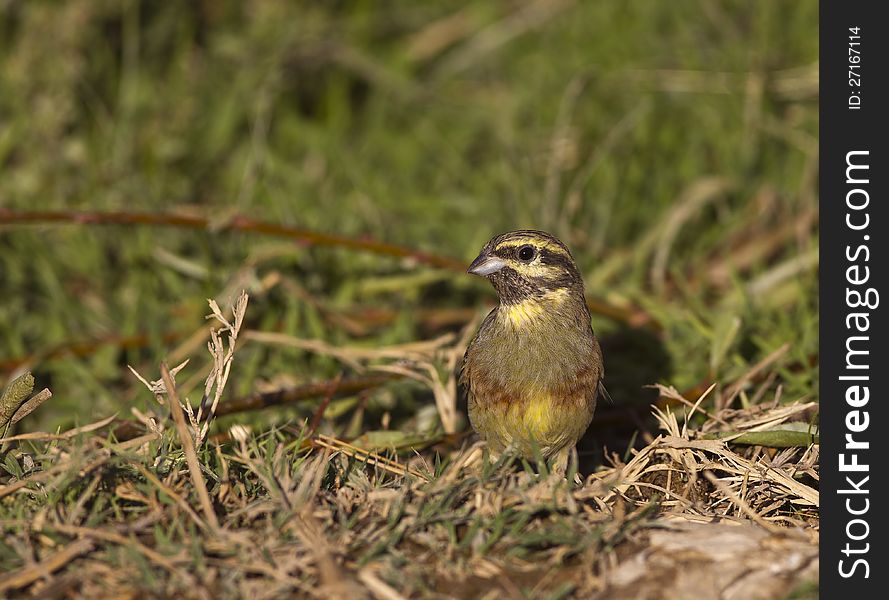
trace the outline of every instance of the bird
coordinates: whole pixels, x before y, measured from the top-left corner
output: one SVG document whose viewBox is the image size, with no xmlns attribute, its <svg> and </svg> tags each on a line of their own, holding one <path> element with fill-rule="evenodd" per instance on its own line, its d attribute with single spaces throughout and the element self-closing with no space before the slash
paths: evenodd
<svg viewBox="0 0 889 600">
<path fill-rule="evenodd" d="M 554 236 L 540 230 L 515 230 L 493 237 L 470 265 L 468 273 L 489 279 L 500 301 L 483 321 L 464 353 L 459 380 L 466 394 L 469 420 L 473 428 L 486 443 L 493 458 L 509 451 L 531 461 L 538 455 L 550 462 L 553 471 L 565 473 L 571 451 L 587 429 L 593 417 L 600 392 L 604 393 L 604 367 L 602 351 L 592 326 L 581 275 L 567 246 Z"/>
</svg>

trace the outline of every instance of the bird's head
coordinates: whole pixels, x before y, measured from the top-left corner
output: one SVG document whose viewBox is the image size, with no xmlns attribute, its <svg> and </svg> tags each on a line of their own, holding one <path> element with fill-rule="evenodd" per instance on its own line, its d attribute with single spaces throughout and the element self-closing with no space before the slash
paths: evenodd
<svg viewBox="0 0 889 600">
<path fill-rule="evenodd" d="M 560 240 L 545 232 L 533 230 L 518 230 L 499 235 L 490 240 L 469 267 L 468 272 L 489 279 L 497 292 L 501 304 L 515 304 L 567 294 L 583 296 L 583 283 L 570 251 Z"/>
</svg>

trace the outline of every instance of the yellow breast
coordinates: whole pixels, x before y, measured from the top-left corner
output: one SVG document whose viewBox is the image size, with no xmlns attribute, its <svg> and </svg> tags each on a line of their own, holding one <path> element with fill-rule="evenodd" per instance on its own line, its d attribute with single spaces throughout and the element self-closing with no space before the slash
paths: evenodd
<svg viewBox="0 0 889 600">
<path fill-rule="evenodd" d="M 481 405 L 470 401 L 470 418 L 476 428 L 495 450 L 500 451 L 512 446 L 527 458 L 533 458 L 536 449 L 546 458 L 569 444 L 574 444 L 589 424 L 592 414 L 585 404 L 555 399 L 545 392 L 532 392 L 511 402 L 492 405 Z"/>
<path fill-rule="evenodd" d="M 567 289 L 557 289 L 546 292 L 541 298 L 533 298 L 514 304 L 499 306 L 497 317 L 516 328 L 531 324 L 539 319 L 552 313 L 568 297 L 569 293 Z"/>
<path fill-rule="evenodd" d="M 551 436 L 554 423 L 554 404 L 552 398 L 545 394 L 537 393 L 532 395 L 526 403 L 517 403 L 511 407 L 511 418 L 517 421 L 516 425 L 523 427 L 531 437 L 538 440 L 542 443 L 546 443 Z"/>
</svg>

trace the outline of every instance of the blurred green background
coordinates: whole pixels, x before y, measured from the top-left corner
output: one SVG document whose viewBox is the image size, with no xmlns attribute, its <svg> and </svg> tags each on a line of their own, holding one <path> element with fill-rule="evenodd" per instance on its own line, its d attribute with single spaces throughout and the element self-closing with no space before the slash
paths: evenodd
<svg viewBox="0 0 889 600">
<path fill-rule="evenodd" d="M 817 398 L 817 3 L 780 1 L 576 2 L 565 0 L 526 2 L 355 2 L 70 0 L 66 2 L 0 0 L 0 208 L 25 211 L 57 209 L 188 213 L 223 224 L 234 215 L 402 245 L 468 262 L 491 235 L 523 226 L 548 230 L 567 242 L 580 265 L 591 298 L 649 320 L 644 328 L 594 313 L 594 326 L 604 339 L 609 386 L 617 404 L 652 399 L 640 385 L 660 381 L 686 390 L 713 380 L 730 381 L 787 342 L 773 386 L 783 385 L 786 399 Z M 424 339 L 461 326 L 446 310 L 481 307 L 494 296 L 482 280 L 401 260 L 238 232 L 160 227 L 13 223 L 9 212 L 0 220 L 0 384 L 25 367 L 55 396 L 29 419 L 30 428 L 60 426 L 155 403 L 125 367 L 126 363 L 155 378 L 160 360 L 194 356 L 182 377 L 197 385 L 207 362 L 201 341 L 188 345 L 189 336 L 204 324 L 207 297 L 226 305 L 242 287 L 252 294 L 246 327 L 369 347 Z M 249 343 L 236 356 L 229 395 L 243 394 L 265 386 L 327 379 L 345 371 L 340 362 L 303 351 Z M 405 427 L 432 396 L 401 382 L 371 395 L 367 428 L 385 411 L 405 417 L 393 425 Z M 267 420 L 311 415 L 312 405 L 249 417 Z M 143 344 L 121 344 L 124 336 L 146 336 Z M 101 342 L 75 353 L 70 344 Z"/>
</svg>

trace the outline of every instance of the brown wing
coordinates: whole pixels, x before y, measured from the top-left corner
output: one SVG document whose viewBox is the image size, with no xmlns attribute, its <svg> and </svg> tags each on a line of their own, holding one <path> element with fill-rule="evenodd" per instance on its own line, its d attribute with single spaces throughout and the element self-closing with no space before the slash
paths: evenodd
<svg viewBox="0 0 889 600">
<path fill-rule="evenodd" d="M 497 309 L 495 308 L 490 311 L 479 327 L 477 332 L 468 345 L 459 367 L 458 382 L 460 386 L 468 389 L 470 384 L 469 375 L 465 367 L 466 363 L 471 351 L 477 342 L 481 333 L 489 327 L 491 322 L 494 318 Z"/>
</svg>

